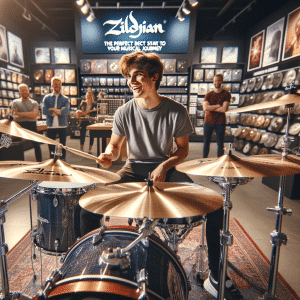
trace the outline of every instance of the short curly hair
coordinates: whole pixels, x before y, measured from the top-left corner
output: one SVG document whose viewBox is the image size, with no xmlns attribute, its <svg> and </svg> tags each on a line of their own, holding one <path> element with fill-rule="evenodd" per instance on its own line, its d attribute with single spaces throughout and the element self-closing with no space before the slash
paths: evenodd
<svg viewBox="0 0 300 300">
<path fill-rule="evenodd" d="M 129 72 L 130 67 L 135 64 L 139 70 L 146 71 L 147 71 L 151 79 L 155 74 L 158 74 L 158 80 L 157 78 L 155 86 L 157 91 L 159 89 L 160 83 L 162 79 L 164 66 L 158 54 L 154 53 L 147 53 L 140 51 L 136 51 L 131 53 L 123 55 L 119 63 L 119 66 L 122 74 L 126 79 Z"/>
</svg>

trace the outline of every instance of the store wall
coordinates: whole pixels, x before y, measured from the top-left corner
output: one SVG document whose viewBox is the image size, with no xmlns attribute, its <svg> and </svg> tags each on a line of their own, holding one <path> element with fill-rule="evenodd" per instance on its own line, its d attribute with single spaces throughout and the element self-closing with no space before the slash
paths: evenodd
<svg viewBox="0 0 300 300">
<path fill-rule="evenodd" d="M 261 75 L 268 73 L 272 71 L 281 71 L 286 70 L 290 68 L 296 67 L 300 65 L 299 60 L 300 56 L 296 56 L 292 58 L 284 60 L 282 54 L 284 50 L 284 41 L 286 33 L 286 29 L 288 18 L 289 13 L 300 7 L 300 2 L 296 0 L 292 0 L 287 3 L 279 10 L 260 22 L 254 27 L 250 30 L 246 36 L 245 43 L 246 44 L 245 51 L 245 61 L 247 66 L 250 47 L 250 42 L 252 37 L 264 30 L 265 32 L 264 39 L 264 43 L 266 43 L 266 38 L 267 28 L 276 22 L 285 17 L 284 21 L 283 34 L 279 60 L 277 63 L 267 66 L 262 66 L 254 70 L 246 70 L 245 74 L 245 78 L 249 78 L 254 76 Z M 263 48 L 264 51 L 267 50 Z"/>
</svg>

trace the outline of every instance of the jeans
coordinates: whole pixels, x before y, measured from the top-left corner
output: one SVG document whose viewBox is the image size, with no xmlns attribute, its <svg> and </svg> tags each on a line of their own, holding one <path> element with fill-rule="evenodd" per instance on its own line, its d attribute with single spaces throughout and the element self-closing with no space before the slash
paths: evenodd
<svg viewBox="0 0 300 300">
<path fill-rule="evenodd" d="M 59 136 L 59 140 L 62 145 L 66 145 L 67 128 L 48 128 L 47 132 L 47 136 L 51 139 L 55 140 L 57 135 Z M 55 145 L 50 145 L 49 143 L 48 147 L 49 145 L 50 158 L 54 158 L 54 154 L 52 154 L 55 150 Z M 64 149 L 62 149 L 62 155 L 61 159 L 64 160 L 65 160 L 66 156 L 66 150 Z"/>
<path fill-rule="evenodd" d="M 203 153 L 203 158 L 207 158 L 209 153 L 210 147 L 211 138 L 214 130 L 216 134 L 217 148 L 217 157 L 221 157 L 224 153 L 224 138 L 225 134 L 226 124 L 218 124 L 214 125 L 210 124 L 204 122 L 204 134 Z"/>
<path fill-rule="evenodd" d="M 206 237 L 208 248 L 208 264 L 214 278 L 218 278 L 220 254 L 220 231 L 222 230 L 223 222 L 223 207 L 206 215 L 207 222 L 206 225 Z M 158 165 L 157 163 L 129 163 L 116 173 L 122 177 L 115 183 L 136 182 L 145 182 L 149 175 Z M 81 211 L 81 219 L 80 223 L 81 229 L 81 234 L 83 235 L 95 229 L 99 228 L 101 219 L 104 215 L 95 214 L 83 209 Z M 178 171 L 174 168 L 171 168 L 167 173 L 165 182 L 175 182 L 182 183 L 186 182 L 193 183 L 193 180 L 186 174 Z"/>
<path fill-rule="evenodd" d="M 35 152 L 36 161 L 38 162 L 42 162 L 42 155 L 41 150 L 40 143 L 33 141 L 32 142 Z M 30 130 L 37 133 L 37 129 L 36 122 L 26 121 L 18 123 L 24 128 Z"/>
<path fill-rule="evenodd" d="M 86 132 L 87 129 L 85 128 L 91 123 L 83 122 L 81 123 L 80 132 L 80 145 L 83 146 L 85 142 Z M 90 135 L 90 141 L 89 145 L 92 146 L 93 146 L 94 141 L 94 137 L 91 137 Z"/>
</svg>

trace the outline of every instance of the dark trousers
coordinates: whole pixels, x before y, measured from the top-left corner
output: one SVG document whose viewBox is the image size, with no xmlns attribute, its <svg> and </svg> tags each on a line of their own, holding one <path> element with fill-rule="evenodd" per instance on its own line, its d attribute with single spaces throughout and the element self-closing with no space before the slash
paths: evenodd
<svg viewBox="0 0 300 300">
<path fill-rule="evenodd" d="M 220 251 L 220 231 L 222 230 L 223 222 L 223 208 L 218 209 L 218 210 L 206 215 L 207 220 L 206 227 L 206 236 L 208 248 L 208 261 L 210 269 L 214 278 L 218 278 Z M 121 177 L 121 179 L 114 183 L 136 182 L 145 182 L 149 175 L 158 165 L 157 163 L 149 164 L 132 163 L 124 166 L 121 170 L 117 172 Z M 81 211 L 81 234 L 83 235 L 91 231 L 100 227 L 100 221 L 103 216 L 89 212 L 83 209 Z M 172 182 L 185 183 L 183 182 L 193 183 L 193 180 L 186 174 L 178 171 L 174 168 L 171 168 L 167 173 L 165 182 Z"/>
<path fill-rule="evenodd" d="M 85 142 L 86 132 L 87 131 L 86 127 L 91 124 L 87 122 L 83 122 L 81 123 L 80 132 L 80 145 L 82 145 L 83 146 Z M 91 137 L 90 135 L 90 141 L 89 145 L 92 146 L 93 146 L 94 142 L 94 137 Z"/>
<path fill-rule="evenodd" d="M 35 155 L 37 163 L 38 162 L 42 162 L 42 155 L 41 150 L 40 143 L 32 141 L 33 147 L 35 151 Z M 18 123 L 24 128 L 30 130 L 37 133 L 37 129 L 36 122 L 35 122 L 26 121 Z"/>
<path fill-rule="evenodd" d="M 47 132 L 47 136 L 51 139 L 55 140 L 57 135 L 59 136 L 59 140 L 62 145 L 66 145 L 67 128 L 48 128 Z M 49 144 L 50 159 L 51 158 L 55 157 L 54 156 L 53 152 L 55 151 L 55 145 L 51 145 Z M 65 160 L 66 156 L 66 150 L 64 149 L 62 149 L 62 155 L 61 159 Z"/>
<path fill-rule="evenodd" d="M 210 148 L 211 138 L 214 130 L 216 134 L 217 148 L 217 157 L 221 157 L 224 153 L 224 140 L 226 125 L 224 124 L 218 124 L 214 125 L 210 124 L 204 122 L 204 134 L 203 153 L 203 158 L 207 158 L 209 153 Z"/>
</svg>

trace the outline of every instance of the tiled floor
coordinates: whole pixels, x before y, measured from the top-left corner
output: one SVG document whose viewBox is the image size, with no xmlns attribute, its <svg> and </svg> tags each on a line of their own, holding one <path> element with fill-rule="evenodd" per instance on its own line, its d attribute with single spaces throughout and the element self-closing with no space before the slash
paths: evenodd
<svg viewBox="0 0 300 300">
<path fill-rule="evenodd" d="M 233 206 L 230 216 L 236 218 L 241 224 L 269 260 L 271 257 L 271 251 L 270 234 L 275 228 L 275 213 L 267 211 L 267 207 L 275 207 L 277 204 L 277 192 L 263 184 L 261 178 L 257 178 L 244 185 L 237 186 L 231 194 L 231 199 Z M 282 245 L 280 250 L 279 271 L 300 297 L 300 258 L 299 254 L 300 244 L 300 200 L 291 200 L 284 197 L 284 207 L 291 209 L 293 211 L 292 216 L 283 216 L 282 232 L 286 234 L 288 238 L 287 245 Z M 5 216 L 6 217 L 5 228 L 5 239 L 10 249 L 30 229 L 29 205 L 28 194 L 20 198 L 8 206 L 8 211 Z M 1 190 L 1 200 L 6 200 L 14 195 L 30 183 L 26 181 L 0 178 Z M 83 158 L 69 152 L 67 154 L 67 162 L 73 164 L 81 164 L 96 167 L 95 161 Z M 190 152 L 187 159 L 190 160 L 202 157 L 202 143 L 190 143 Z M 191 176 L 194 181 L 221 193 L 221 189 L 214 183 L 210 181 L 205 177 L 197 176 Z M 67 139 L 67 147 L 79 149 L 79 139 Z M 42 145 L 43 161 L 49 158 L 48 146 Z M 25 152 L 25 160 L 34 160 L 33 150 L 29 150 Z M 36 210 L 36 202 L 33 202 L 33 223 L 36 224 L 37 217 Z M 216 145 L 212 143 L 211 148 L 210 157 L 216 157 Z M 109 170 L 113 172 L 117 171 L 122 165 L 119 161 Z M 96 155 L 96 147 L 94 145 L 93 154 Z M 244 156 L 238 152 L 237 155 Z"/>
</svg>

